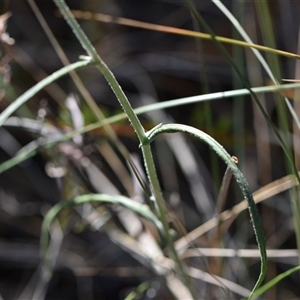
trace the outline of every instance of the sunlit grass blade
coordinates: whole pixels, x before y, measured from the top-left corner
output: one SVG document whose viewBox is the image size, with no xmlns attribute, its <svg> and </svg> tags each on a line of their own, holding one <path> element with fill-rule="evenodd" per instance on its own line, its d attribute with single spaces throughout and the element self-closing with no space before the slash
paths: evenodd
<svg viewBox="0 0 300 300">
<path fill-rule="evenodd" d="M 142 282 L 141 284 L 128 294 L 124 300 L 133 300 L 137 299 L 138 296 L 140 296 L 151 287 L 150 282 Z"/>
<path fill-rule="evenodd" d="M 86 126 L 80 129 L 67 133 L 60 139 L 51 140 L 51 139 L 45 141 L 37 144 L 35 148 L 34 146 L 30 149 L 25 149 L 14 157 L 0 164 L 0 174 L 5 171 L 27 159 L 35 155 L 38 147 L 46 147 L 50 148 L 60 142 L 67 141 L 80 134 L 86 133 L 101 128 L 105 124 L 111 124 L 126 119 L 126 115 L 122 113 L 107 118 L 101 122 L 97 122 Z M 147 105 L 134 109 L 134 111 L 137 115 L 152 111 L 164 109 L 206 101 L 210 101 L 243 95 L 249 95 L 250 93 L 248 89 L 240 89 L 238 90 L 226 91 L 207 94 L 171 100 L 161 102 Z M 253 88 L 252 89 L 256 94 L 274 92 L 281 92 L 285 90 L 300 88 L 300 83 L 293 83 L 277 86 L 265 86 Z"/>
<path fill-rule="evenodd" d="M 46 86 L 57 80 L 59 78 L 63 76 L 76 69 L 78 69 L 86 66 L 91 65 L 91 61 L 88 59 L 84 59 L 84 60 L 76 62 L 70 65 L 66 66 L 50 75 L 46 78 L 43 80 L 39 82 L 18 98 L 3 111 L 0 115 L 0 127 L 2 126 L 6 119 L 22 105 L 36 94 Z"/>
</svg>

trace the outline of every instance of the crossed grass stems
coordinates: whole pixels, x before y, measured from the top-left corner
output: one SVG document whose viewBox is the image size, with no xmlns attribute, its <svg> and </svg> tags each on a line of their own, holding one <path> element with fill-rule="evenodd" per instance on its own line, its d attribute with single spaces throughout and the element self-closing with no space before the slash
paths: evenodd
<svg viewBox="0 0 300 300">
<path fill-rule="evenodd" d="M 173 267 L 179 275 L 182 291 L 182 295 L 186 295 L 190 298 L 196 298 L 191 288 L 186 268 L 180 260 L 178 253 L 184 243 L 183 238 L 174 244 L 172 232 L 169 227 L 165 204 L 157 177 L 152 155 L 150 143 L 161 134 L 181 132 L 189 134 L 208 144 L 227 165 L 229 173 L 233 175 L 240 189 L 247 204 L 259 249 L 261 261 L 261 270 L 256 283 L 249 295 L 243 291 L 245 297 L 253 299 L 293 272 L 297 271 L 299 267 L 294 268 L 278 276 L 267 284 L 260 288 L 266 274 L 267 255 L 263 229 L 256 205 L 246 180 L 237 166 L 235 161 L 220 144 L 207 134 L 195 128 L 180 124 L 159 124 L 149 131 L 145 131 L 130 103 L 112 73 L 100 57 L 79 25 L 64 1 L 54 0 L 61 13 L 69 24 L 88 56 L 81 57 L 80 61 L 69 65 L 51 75 L 39 83 L 20 97 L 0 114 L 0 127 L 12 113 L 45 86 L 53 82 L 62 76 L 77 69 L 88 66 L 93 66 L 99 69 L 115 94 L 127 117 L 132 125 L 139 140 L 150 187 L 149 200 L 149 206 L 137 203 L 132 200 L 122 196 L 98 195 L 83 195 L 56 205 L 50 210 L 44 220 L 42 228 L 41 247 L 44 263 L 44 271 L 45 283 L 50 279 L 52 271 L 49 249 L 49 240 L 51 229 L 51 225 L 59 213 L 65 208 L 92 202 L 113 203 L 123 206 L 135 212 L 155 225 L 163 242 L 168 248 L 170 257 L 173 262 Z M 285 182 L 289 182 L 287 189 L 299 184 L 299 175 L 287 147 L 269 118 L 263 107 L 259 106 L 267 120 L 276 133 L 291 165 L 294 177 L 289 177 Z M 91 99 L 89 106 L 94 108 L 99 121 L 96 126 L 104 126 L 112 140 L 121 148 L 121 152 L 128 160 L 132 167 L 129 158 L 107 123 L 102 122 L 103 117 Z M 5 163 L 0 166 L 1 172 L 35 153 L 31 148 L 31 152 L 26 155 L 22 152 L 19 160 L 15 159 L 1 169 Z M 268 69 L 269 75 L 274 79 L 275 86 L 269 89 L 281 91 L 285 88 L 296 88 L 300 85 L 294 84 L 280 86 Z M 251 94 L 260 106 L 259 100 L 253 90 L 246 82 L 246 89 L 238 92 Z M 215 37 L 211 31 L 210 37 L 222 51 L 220 39 Z M 172 288 L 170 282 L 175 280 L 174 276 L 168 279 L 169 275 L 165 275 L 169 282 L 171 291 L 178 297 L 176 289 Z M 192 12 L 203 22 L 190 2 L 186 2 Z M 263 65 L 268 68 L 258 51 L 252 48 Z M 194 238 L 191 231 L 185 238 L 188 242 Z M 246 42 L 245 46 L 253 47 L 253 43 L 245 38 Z M 80 130 L 63 138 L 66 140 L 77 134 Z M 221 7 L 230 19 L 235 18 L 227 11 Z M 292 116 L 298 121 L 297 117 L 288 104 Z M 269 91 L 267 87 L 262 87 L 259 92 Z M 58 141 L 44 143 L 52 146 Z M 230 284 L 218 279 L 221 285 Z M 84 128 L 81 132 L 89 130 L 91 128 Z M 278 50 L 278 54 L 287 55 Z M 231 218 L 234 213 L 234 208 L 231 212 Z M 297 57 L 296 55 L 290 54 L 289 56 Z M 200 101 L 194 99 L 190 101 Z M 223 216 L 227 215 L 224 211 Z M 195 235 L 199 236 L 199 232 Z"/>
</svg>

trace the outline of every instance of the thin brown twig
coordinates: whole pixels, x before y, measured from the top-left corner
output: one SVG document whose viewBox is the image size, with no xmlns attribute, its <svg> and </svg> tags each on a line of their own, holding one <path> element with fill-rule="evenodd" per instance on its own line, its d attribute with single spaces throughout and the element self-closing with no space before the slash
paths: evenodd
<svg viewBox="0 0 300 300">
<path fill-rule="evenodd" d="M 219 219 L 223 222 L 230 220 L 231 221 L 239 215 L 243 211 L 247 209 L 247 203 L 244 199 L 243 201 L 236 205 L 231 209 L 224 211 L 220 214 L 219 218 L 214 217 L 175 242 L 175 247 L 177 251 L 182 251 L 188 248 L 191 243 L 192 243 L 202 235 L 215 227 L 219 224 Z M 261 202 L 271 197 L 298 185 L 294 175 L 287 175 L 287 176 L 272 182 L 253 193 L 253 196 L 255 203 Z"/>
<path fill-rule="evenodd" d="M 94 20 L 107 23 L 114 23 L 126 26 L 134 27 L 149 30 L 179 35 L 200 38 L 208 40 L 212 40 L 212 36 L 210 34 L 199 32 L 168 26 L 161 25 L 128 19 L 129 18 L 116 17 L 99 13 L 94 13 L 86 11 L 72 10 L 73 15 L 77 18 L 81 19 L 90 20 Z M 220 36 L 214 36 L 215 40 L 220 41 L 218 42 L 229 44 L 233 44 L 244 47 L 250 48 L 254 48 L 261 51 L 269 52 L 295 59 L 300 59 L 300 55 L 299 55 L 285 51 L 275 49 L 257 44 L 253 44 L 239 40 L 237 40 Z M 61 16 L 59 12 L 57 16 Z"/>
</svg>

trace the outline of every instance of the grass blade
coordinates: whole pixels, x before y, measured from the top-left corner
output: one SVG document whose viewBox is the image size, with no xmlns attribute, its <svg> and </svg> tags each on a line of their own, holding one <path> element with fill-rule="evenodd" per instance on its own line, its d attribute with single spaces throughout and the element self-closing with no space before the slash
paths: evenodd
<svg viewBox="0 0 300 300">
<path fill-rule="evenodd" d="M 92 64 L 90 60 L 82 60 L 80 61 L 79 61 L 64 67 L 61 69 L 55 72 L 43 80 L 39 82 L 18 98 L 10 105 L 0 114 L 0 127 L 2 126 L 6 119 L 22 105 L 32 97 L 46 86 L 57 80 L 59 78 L 63 76 L 76 69 L 78 69 Z"/>
<path fill-rule="evenodd" d="M 71 139 L 77 135 L 81 134 L 100 128 L 105 124 L 109 124 L 117 122 L 125 119 L 126 115 L 123 113 L 121 113 L 105 119 L 101 122 L 97 122 L 93 124 L 88 125 L 80 129 L 64 134 L 61 139 L 52 140 L 48 140 L 43 143 L 38 143 L 36 147 L 31 148 L 21 152 L 14 157 L 0 164 L 0 174 L 4 172 L 14 166 L 31 157 L 35 155 L 38 147 L 41 146 L 49 148 L 60 142 L 66 141 Z M 237 90 L 212 93 L 204 95 L 200 95 L 189 97 L 171 100 L 153 104 L 142 106 L 138 108 L 134 109 L 134 111 L 137 115 L 156 110 L 163 109 L 195 103 L 206 101 L 211 101 L 219 99 L 223 99 L 231 97 L 236 97 L 240 95 L 249 95 L 250 93 L 248 89 L 241 89 Z M 300 83 L 293 83 L 291 84 L 286 84 L 278 86 L 266 86 L 252 88 L 252 91 L 256 93 L 281 92 L 285 90 L 292 89 L 296 89 L 300 87 Z"/>
<path fill-rule="evenodd" d="M 263 294 L 281 281 L 292 274 L 293 273 L 300 270 L 300 266 L 295 266 L 297 267 L 292 268 L 287 271 L 282 273 L 274 278 L 270 281 L 256 290 L 257 291 L 253 294 L 253 298 L 251 299 L 255 299 L 258 297 Z"/>
<path fill-rule="evenodd" d="M 41 252 L 42 256 L 46 261 L 47 257 L 47 251 L 49 243 L 49 234 L 50 228 L 52 223 L 62 210 L 87 203 L 97 202 L 104 203 L 117 204 L 125 207 L 138 214 L 153 223 L 156 227 L 162 238 L 164 237 L 164 233 L 163 228 L 161 223 L 158 219 L 151 211 L 148 206 L 135 201 L 123 196 L 114 196 L 103 194 L 88 194 L 86 195 L 82 195 L 70 200 L 58 203 L 49 210 L 43 222 L 42 226 L 42 230 L 40 244 Z"/>
<path fill-rule="evenodd" d="M 210 136 L 203 132 L 193 127 L 185 125 L 179 124 L 169 124 L 160 126 L 151 131 L 148 137 L 148 143 L 150 143 L 159 135 L 165 133 L 173 133 L 180 132 L 187 133 L 203 141 L 208 144 L 227 165 L 231 170 L 234 177 L 241 190 L 243 195 L 247 202 L 252 223 L 256 238 L 260 252 L 261 260 L 261 270 L 259 276 L 255 285 L 249 297 L 250 300 L 254 292 L 259 287 L 263 280 L 265 276 L 267 268 L 267 261 L 266 246 L 264 234 L 263 226 L 252 195 L 249 188 L 248 184 L 244 176 L 234 162 L 232 158 L 222 146 Z"/>
</svg>

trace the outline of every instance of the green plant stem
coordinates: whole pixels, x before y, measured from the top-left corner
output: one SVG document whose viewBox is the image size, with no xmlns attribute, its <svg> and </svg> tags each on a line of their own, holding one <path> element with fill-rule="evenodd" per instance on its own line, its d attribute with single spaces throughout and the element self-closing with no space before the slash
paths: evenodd
<svg viewBox="0 0 300 300">
<path fill-rule="evenodd" d="M 143 282 L 137 287 L 128 294 L 124 300 L 134 300 L 143 293 L 151 287 L 150 282 L 146 282 L 148 281 L 144 282 Z"/>
<path fill-rule="evenodd" d="M 160 185 L 156 173 L 155 166 L 152 155 L 151 148 L 150 144 L 141 145 L 142 150 L 146 169 L 148 174 L 148 179 L 149 177 L 151 187 L 153 187 L 153 195 L 156 200 L 154 205 L 157 205 L 157 210 L 159 214 L 159 218 L 163 225 L 165 232 L 169 232 L 169 225 L 167 217 L 166 209 L 163 197 L 160 191 Z M 169 245 L 171 255 L 176 264 L 179 269 L 179 273 L 180 273 L 185 284 L 191 292 L 190 283 L 182 264 L 179 258 L 173 242 L 172 238 L 170 234 L 166 234 L 166 240 L 168 247 Z M 159 128 L 161 125 L 156 126 Z M 152 128 L 151 132 L 154 130 Z"/>
<path fill-rule="evenodd" d="M 263 226 L 252 195 L 249 188 L 248 184 L 245 178 L 230 156 L 222 146 L 210 136 L 203 132 L 193 127 L 185 125 L 179 124 L 169 124 L 160 126 L 152 130 L 148 137 L 148 142 L 146 143 L 150 143 L 159 135 L 165 133 L 171 133 L 180 132 L 187 133 L 207 143 L 220 157 L 227 165 L 231 169 L 232 173 L 236 180 L 242 192 L 244 197 L 247 201 L 251 220 L 258 245 L 260 251 L 261 265 L 261 270 L 259 276 L 255 285 L 249 297 L 251 300 L 253 294 L 262 283 L 266 273 L 267 267 L 267 261 L 266 246 L 264 234 Z"/>
<path fill-rule="evenodd" d="M 300 266 L 296 266 L 282 273 L 274 278 L 264 285 L 259 288 L 254 294 L 252 299 L 254 300 L 255 299 L 264 293 L 277 284 L 284 279 L 289 276 L 293 273 L 300 270 Z"/>
<path fill-rule="evenodd" d="M 144 129 L 122 89 L 113 74 L 98 54 L 74 17 L 64 0 L 53 0 L 72 29 L 78 40 L 91 58 L 105 78 L 113 91 L 134 129 L 141 144 L 144 144 L 147 139 L 146 133 Z M 156 201 L 158 210 L 157 212 L 161 219 L 163 224 L 169 247 L 181 272 L 181 275 L 188 287 L 187 281 L 185 280 L 186 276 L 183 270 L 182 264 L 173 245 L 173 242 L 170 235 L 168 221 L 166 218 L 166 212 L 164 209 L 164 201 L 154 166 L 150 147 L 146 147 L 146 149 L 142 149 L 145 166 L 148 176 L 149 181 L 153 190 L 154 201 Z"/>
</svg>

